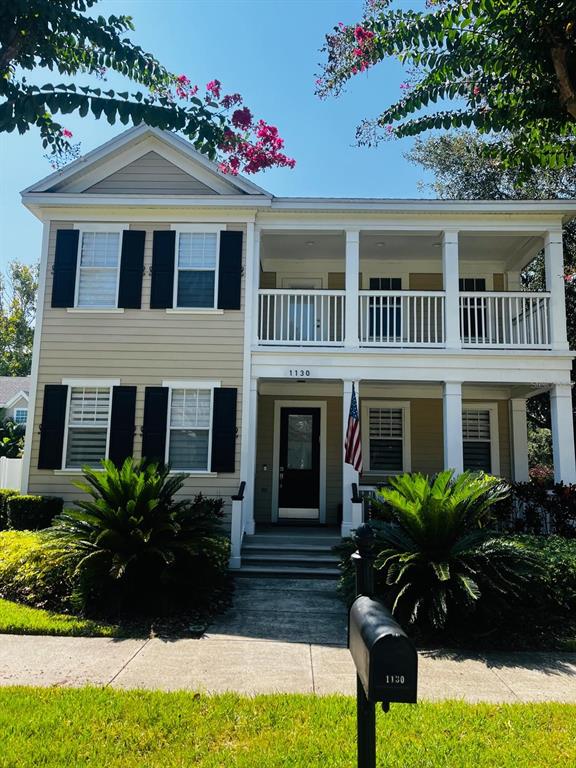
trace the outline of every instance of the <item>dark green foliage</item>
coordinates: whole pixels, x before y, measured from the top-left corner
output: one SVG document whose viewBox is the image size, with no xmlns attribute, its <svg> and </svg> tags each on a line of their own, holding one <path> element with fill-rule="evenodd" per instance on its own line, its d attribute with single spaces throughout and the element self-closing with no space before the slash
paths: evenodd
<svg viewBox="0 0 576 768">
<path fill-rule="evenodd" d="M 182 488 L 186 475 L 170 475 L 168 468 L 127 459 L 119 470 L 111 461 L 103 461 L 103 471 L 84 468 L 86 482 L 75 484 L 92 498 L 77 502 L 78 509 L 66 509 L 56 520 L 50 535 L 58 546 L 65 545 L 77 560 L 76 572 L 79 580 L 78 595 L 83 608 L 143 612 L 168 608 L 183 598 L 196 605 L 224 579 L 227 566 L 228 541 L 220 535 L 223 501 L 199 495 L 192 499 L 174 497 Z"/>
<path fill-rule="evenodd" d="M 51 525 L 54 518 L 62 512 L 63 506 L 63 501 L 61 497 L 26 495 L 11 496 L 7 501 L 7 516 L 8 528 L 14 530 L 38 530 L 47 528 Z"/>
<path fill-rule="evenodd" d="M 531 482 L 511 484 L 511 495 L 493 508 L 494 521 L 500 530 L 513 533 L 527 533 L 539 535 L 557 534 L 562 537 L 576 539 L 576 486 L 543 482 Z"/>
<path fill-rule="evenodd" d="M 410 77 L 401 97 L 376 118 L 365 121 L 358 130 L 359 143 L 373 144 L 389 134 L 399 137 L 416 136 L 428 130 L 471 128 L 495 138 L 485 149 L 485 157 L 497 158 L 505 167 L 516 167 L 527 172 L 537 166 L 553 169 L 574 166 L 576 159 L 576 10 L 573 2 L 553 2 L 549 0 L 435 0 L 416 10 L 399 6 L 391 0 L 371 0 L 359 25 L 342 26 L 326 37 L 327 60 L 319 87 L 319 94 L 339 93 L 350 77 L 381 61 L 396 59 L 409 71 Z"/>
<path fill-rule="evenodd" d="M 7 266 L 5 273 L 0 275 L 0 376 L 25 376 L 30 374 L 36 309 L 36 296 L 38 285 L 38 265 L 32 266 L 13 260 Z"/>
<path fill-rule="evenodd" d="M 0 455 L 9 458 L 21 458 L 24 447 L 24 441 L 26 426 L 22 424 L 16 424 L 12 419 L 5 419 L 0 422 Z"/>
<path fill-rule="evenodd" d="M 389 487 L 378 490 L 378 496 L 391 512 L 392 522 L 374 521 L 378 551 L 376 566 L 385 576 L 387 598 L 395 615 L 403 622 L 435 631 L 442 630 L 457 616 L 461 617 L 474 612 L 480 599 L 514 597 L 521 589 L 528 560 L 517 547 L 497 538 L 493 532 L 484 527 L 491 507 L 508 494 L 508 486 L 498 479 L 479 473 L 466 472 L 454 478 L 452 470 L 445 470 L 432 479 L 420 474 L 404 475 L 389 479 Z"/>
<path fill-rule="evenodd" d="M 0 530 L 4 530 L 7 526 L 7 502 L 9 498 L 18 495 L 18 491 L 11 489 L 0 489 Z"/>
</svg>

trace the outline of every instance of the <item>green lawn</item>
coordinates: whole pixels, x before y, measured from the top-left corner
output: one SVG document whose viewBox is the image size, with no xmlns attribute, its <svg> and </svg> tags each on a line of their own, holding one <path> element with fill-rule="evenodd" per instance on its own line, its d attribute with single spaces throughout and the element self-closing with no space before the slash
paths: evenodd
<svg viewBox="0 0 576 768">
<path fill-rule="evenodd" d="M 355 764 L 355 700 L 341 696 L 324 697 L 278 695 L 248 698 L 231 695 L 211 697 L 192 693 L 126 692 L 91 688 L 73 689 L 0 688 L 1 768 L 90 766 L 112 768 L 223 768 L 349 768 Z M 555 704 L 467 705 L 455 701 L 436 704 L 394 705 L 388 715 L 378 712 L 379 768 L 566 768 L 576 765 L 576 706 Z"/>
<path fill-rule="evenodd" d="M 114 636 L 120 633 L 115 625 L 102 624 L 68 615 L 55 613 L 27 606 L 0 598 L 0 633 L 47 635 L 80 636 Z"/>
</svg>

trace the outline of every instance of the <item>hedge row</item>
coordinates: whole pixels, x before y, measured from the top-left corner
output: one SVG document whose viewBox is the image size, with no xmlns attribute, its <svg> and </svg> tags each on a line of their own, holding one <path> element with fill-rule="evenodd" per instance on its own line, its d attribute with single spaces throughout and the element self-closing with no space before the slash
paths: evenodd
<svg viewBox="0 0 576 768">
<path fill-rule="evenodd" d="M 50 526 L 55 516 L 61 513 L 63 508 L 63 498 L 51 496 L 21 495 L 16 491 L 9 489 L 0 489 L 0 529 L 25 530 L 40 530 Z"/>
</svg>

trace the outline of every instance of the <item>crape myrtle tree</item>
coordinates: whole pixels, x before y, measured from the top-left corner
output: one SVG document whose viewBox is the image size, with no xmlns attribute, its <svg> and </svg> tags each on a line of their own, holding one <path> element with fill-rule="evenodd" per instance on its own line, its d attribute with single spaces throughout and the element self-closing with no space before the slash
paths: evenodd
<svg viewBox="0 0 576 768">
<path fill-rule="evenodd" d="M 284 143 L 275 127 L 262 120 L 256 120 L 238 93 L 224 93 L 218 79 L 211 80 L 201 92 L 187 75 L 171 73 L 151 54 L 135 44 L 125 35 L 134 29 L 131 18 L 125 15 L 104 17 L 88 15 L 99 0 L 0 0 L 0 132 L 17 131 L 22 134 L 34 127 L 39 130 L 43 146 L 51 152 L 55 167 L 79 154 L 78 146 L 71 143 L 72 133 L 59 121 L 67 115 L 105 117 L 110 124 L 144 124 L 162 129 L 179 131 L 189 139 L 195 148 L 220 163 L 221 170 L 228 173 L 254 173 L 265 168 L 282 166 L 293 167 L 295 162 L 282 152 Z M 116 72 L 137 89 L 119 91 L 98 87 L 98 81 L 105 81 L 107 71 Z M 36 82 L 39 70 L 46 70 L 46 78 L 54 81 L 39 86 L 28 81 L 27 73 L 33 71 Z"/>
<path fill-rule="evenodd" d="M 490 157 L 490 151 L 486 151 L 487 141 L 477 133 L 463 132 L 431 136 L 427 139 L 417 138 L 413 147 L 406 155 L 407 159 L 432 173 L 435 179 L 427 186 L 439 197 L 445 199 L 492 199 L 496 200 L 576 198 L 576 166 L 552 169 L 539 167 L 524 169 L 509 166 L 497 156 Z M 570 347 L 576 350 L 576 221 L 570 221 L 564 227 L 564 260 L 566 295 L 567 330 Z M 547 394 L 528 399 L 528 414 L 535 443 L 543 439 L 537 430 L 549 428 L 549 399 Z M 539 254 L 525 269 L 522 276 L 525 288 L 531 290 L 546 290 L 543 254 Z M 512 143 L 512 138 L 502 140 L 502 147 Z"/>
<path fill-rule="evenodd" d="M 516 167 L 526 172 L 535 167 L 556 168 L 576 164 L 576 3 L 571 0 L 428 0 L 425 10 L 402 10 L 391 0 L 367 0 L 363 18 L 351 25 L 340 24 L 326 36 L 325 62 L 317 83 L 317 93 L 322 97 L 339 94 L 349 80 L 381 62 L 393 58 L 405 65 L 407 73 L 400 98 L 376 116 L 363 120 L 356 131 L 359 144 L 375 145 L 383 138 L 417 136 L 431 129 L 475 128 L 479 132 L 496 136 L 484 149 L 485 154 L 499 158 L 504 166 Z"/>
</svg>

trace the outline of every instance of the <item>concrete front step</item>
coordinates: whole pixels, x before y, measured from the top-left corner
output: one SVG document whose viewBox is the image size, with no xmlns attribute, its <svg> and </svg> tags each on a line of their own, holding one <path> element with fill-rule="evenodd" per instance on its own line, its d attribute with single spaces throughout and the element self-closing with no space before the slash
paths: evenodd
<svg viewBox="0 0 576 768">
<path fill-rule="evenodd" d="M 339 562 L 338 558 L 327 555 L 318 555 L 313 558 L 309 558 L 296 555 L 289 555 L 282 553 L 278 553 L 274 556 L 268 555 L 257 555 L 242 553 L 242 564 L 249 565 L 267 566 L 272 569 L 285 566 L 295 566 L 315 569 L 325 567 L 337 567 Z"/>
<path fill-rule="evenodd" d="M 329 549 L 341 543 L 342 539 L 338 537 L 328 536 L 312 536 L 308 537 L 304 536 L 281 536 L 258 534 L 244 536 L 244 545 L 265 546 L 274 547 L 281 549 L 292 546 L 305 547 L 312 547 L 316 548 Z"/>
<path fill-rule="evenodd" d="M 252 565 L 245 565 L 243 564 L 241 568 L 231 571 L 236 577 L 261 577 L 272 578 L 311 579 L 318 579 L 320 578 L 337 580 L 340 576 L 340 570 L 337 568 L 321 568 L 279 565 L 272 566 Z"/>
<path fill-rule="evenodd" d="M 262 545 L 250 543 L 245 543 L 242 548 L 243 555 L 267 555 L 271 556 L 282 555 L 296 555 L 312 559 L 319 557 L 328 556 L 338 559 L 338 556 L 333 552 L 331 548 L 305 545 L 291 545 L 284 547 L 279 547 L 275 545 Z"/>
</svg>

